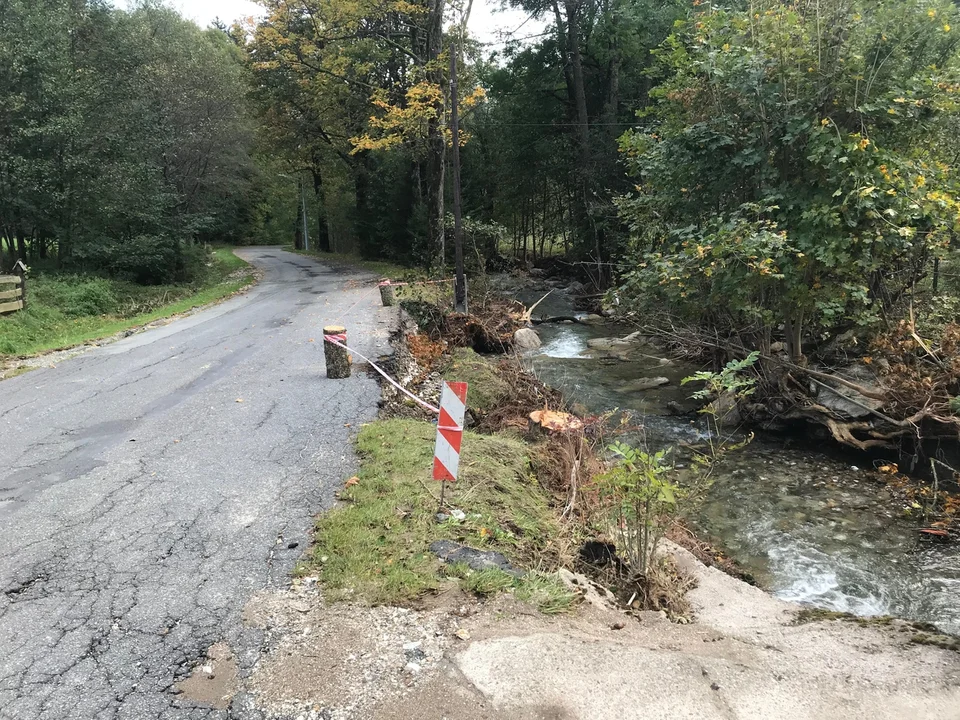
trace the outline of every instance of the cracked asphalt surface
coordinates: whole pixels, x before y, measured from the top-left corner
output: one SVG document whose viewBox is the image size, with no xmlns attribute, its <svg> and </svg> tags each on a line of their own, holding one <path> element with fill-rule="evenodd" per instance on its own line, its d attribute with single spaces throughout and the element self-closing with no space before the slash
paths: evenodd
<svg viewBox="0 0 960 720">
<path fill-rule="evenodd" d="M 375 416 L 380 389 L 362 370 L 342 382 L 325 378 L 321 325 L 340 321 L 347 326 L 351 345 L 369 357 L 385 351 L 393 315 L 381 305 L 370 276 L 327 268 L 309 259 L 273 248 L 246 248 L 237 253 L 266 271 L 262 282 L 249 293 L 170 324 L 91 351 L 51 368 L 41 369 L 0 383 L 0 717 L 4 720 L 257 718 L 258 712 L 241 692 L 228 711 L 199 707 L 172 691 L 213 644 L 224 641 L 233 649 L 243 675 L 259 658 L 264 638 L 241 622 L 243 604 L 258 590 L 283 585 L 306 544 L 313 516 L 333 502 L 335 489 L 351 471 L 353 428 Z"/>
</svg>

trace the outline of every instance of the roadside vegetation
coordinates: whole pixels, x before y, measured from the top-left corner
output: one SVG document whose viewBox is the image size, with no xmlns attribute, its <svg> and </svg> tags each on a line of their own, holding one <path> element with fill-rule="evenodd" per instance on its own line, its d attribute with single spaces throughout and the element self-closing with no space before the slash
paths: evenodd
<svg viewBox="0 0 960 720">
<path fill-rule="evenodd" d="M 389 368 L 415 393 L 432 402 L 438 402 L 440 379 L 468 382 L 468 423 L 471 428 L 464 436 L 460 476 L 441 499 L 440 484 L 429 480 L 436 432 L 435 419 L 385 384 L 382 419 L 361 428 L 356 442 L 361 466 L 338 494 L 339 505 L 317 519 L 315 543 L 300 572 L 318 575 L 328 598 L 347 598 L 375 604 L 415 604 L 454 585 L 481 598 L 507 591 L 549 613 L 572 610 L 585 586 L 565 585 L 557 572 L 562 568 L 583 573 L 608 588 L 627 611 L 663 610 L 676 619 L 690 616 L 685 594 L 692 584 L 664 550 L 663 537 L 703 499 L 713 471 L 725 454 L 746 445 L 750 438 L 734 442 L 717 432 L 722 418 L 715 408 L 707 412 L 715 431 L 702 446 L 655 451 L 615 441 L 636 429 L 615 413 L 595 418 L 568 414 L 562 397 L 525 370 L 510 348 L 510 335 L 524 325 L 526 313 L 518 306 L 508 313 L 493 300 L 474 294 L 471 316 L 451 312 L 449 287 L 436 304 L 434 286 L 411 285 L 400 305 L 404 312 Z M 689 378 L 702 383 L 698 393 L 734 400 L 750 396 L 755 382 L 743 376 L 756 357 Z M 437 550 L 435 543 L 449 542 L 466 552 L 499 552 L 504 562 L 472 566 Z M 534 426 L 533 417 L 543 411 L 552 418 L 551 425 Z M 500 351 L 479 353 L 474 348 L 496 346 L 495 337 L 501 337 Z"/>
<path fill-rule="evenodd" d="M 472 570 L 464 564 L 443 565 L 429 545 L 439 540 L 452 540 L 477 549 L 499 551 L 519 568 L 553 568 L 561 552 L 559 524 L 531 467 L 527 446 L 516 437 L 465 433 L 460 479 L 449 487 L 443 508 L 439 502 L 440 484 L 430 480 L 436 429 L 431 423 L 412 419 L 385 419 L 363 426 L 356 441 L 361 467 L 339 494 L 340 506 L 318 518 L 315 545 L 300 571 L 316 571 L 332 597 L 382 604 L 406 604 L 453 584 L 483 596 L 510 589 L 547 612 L 559 612 L 572 606 L 574 596 L 553 577 L 536 573 L 518 578 L 499 568 Z M 438 523 L 437 512 L 446 516 Z"/>
<path fill-rule="evenodd" d="M 28 309 L 0 318 L 0 357 L 29 355 L 44 351 L 69 347 L 105 337 L 224 298 L 249 285 L 254 279 L 253 268 L 227 248 L 220 248 L 211 252 L 196 281 L 186 284 L 143 285 L 115 278 L 47 272 L 32 273 L 29 286 Z"/>
</svg>

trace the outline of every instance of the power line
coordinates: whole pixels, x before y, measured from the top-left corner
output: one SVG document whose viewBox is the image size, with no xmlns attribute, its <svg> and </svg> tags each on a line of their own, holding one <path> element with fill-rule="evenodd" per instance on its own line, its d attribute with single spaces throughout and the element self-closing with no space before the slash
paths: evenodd
<svg viewBox="0 0 960 720">
<path fill-rule="evenodd" d="M 499 127 L 577 127 L 581 123 L 573 122 L 543 123 L 508 123 L 494 122 L 490 124 Z M 601 122 L 596 123 L 588 123 L 588 127 L 621 127 L 619 126 L 633 127 L 640 124 L 636 122 Z"/>
<path fill-rule="evenodd" d="M 480 43 L 473 43 L 476 45 L 482 47 L 487 47 L 505 45 L 514 42 L 519 42 L 532 39 L 548 36 L 553 34 L 553 31 L 544 31 L 544 32 L 516 38 L 512 38 L 496 41 L 492 41 Z"/>
</svg>

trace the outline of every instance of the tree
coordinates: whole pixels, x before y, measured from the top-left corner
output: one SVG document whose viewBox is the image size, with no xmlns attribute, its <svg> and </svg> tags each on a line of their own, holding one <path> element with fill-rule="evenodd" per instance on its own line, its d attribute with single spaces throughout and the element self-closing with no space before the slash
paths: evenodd
<svg viewBox="0 0 960 720">
<path fill-rule="evenodd" d="M 249 152 L 251 132 L 244 100 L 245 82 L 242 55 L 220 32 L 205 33 L 170 10 L 148 4 L 126 13 L 94 0 L 44 0 L 40 3 L 11 0 L 0 22 L 0 208 L 0 232 L 12 255 L 42 257 L 53 247 L 61 264 L 114 272 L 152 282 L 186 277 L 193 269 L 184 246 L 198 240 L 236 239 L 244 230 L 244 199 L 253 176 Z"/>
<path fill-rule="evenodd" d="M 546 245 L 560 243 L 579 259 L 592 261 L 594 278 L 599 284 L 609 279 L 609 261 L 618 257 L 625 235 L 613 204 L 613 197 L 629 189 L 618 161 L 617 136 L 633 122 L 635 109 L 646 105 L 651 61 L 650 50 L 664 40 L 680 11 L 679 3 L 627 2 L 623 0 L 518 0 L 512 4 L 553 23 L 547 33 L 531 47 L 508 44 L 503 52 L 508 64 L 480 66 L 479 73 L 489 88 L 490 110 L 471 119 L 470 127 L 483 145 L 484 160 L 495 158 L 484 171 L 495 180 L 481 191 L 485 198 L 495 198 L 485 211 L 512 229 L 518 254 L 535 261 Z M 467 179 L 480 177 L 480 169 L 470 167 L 480 153 L 476 148 L 467 159 Z"/>
<path fill-rule="evenodd" d="M 444 4 L 442 0 L 392 1 L 377 3 L 333 3 L 323 0 L 292 4 L 282 0 L 264 0 L 270 16 L 256 28 L 250 54 L 258 77 L 259 94 L 270 115 L 277 147 L 284 147 L 294 168 L 310 168 L 318 188 L 325 173 L 346 173 L 353 179 L 353 232 L 361 251 L 383 245 L 372 236 L 381 234 L 370 218 L 371 184 L 379 182 L 383 159 L 374 156 L 376 151 L 394 145 L 408 153 L 409 163 L 404 177 L 395 180 L 412 205 L 404 212 L 406 229 L 414 236 L 414 204 L 423 208 L 426 219 L 426 242 L 410 249 L 410 241 L 399 238 L 401 250 L 409 249 L 424 262 L 442 264 L 444 203 L 443 72 L 441 54 Z M 419 113 L 418 119 L 423 121 L 422 137 L 407 135 L 394 142 L 378 137 L 387 126 L 373 118 L 394 106 Z"/>
<path fill-rule="evenodd" d="M 657 100 L 646 119 L 644 130 L 625 134 L 621 146 L 639 190 L 619 203 L 623 219 L 632 226 L 635 260 L 623 283 L 624 299 L 659 298 L 684 317 L 739 346 L 760 348 L 766 353 L 780 332 L 795 362 L 803 362 L 805 342 L 820 343 L 850 329 L 875 326 L 923 274 L 931 258 L 944 253 L 958 227 L 957 184 L 952 154 L 929 140 L 949 133 L 956 123 L 958 78 L 956 11 L 949 3 L 836 2 L 789 5 L 771 2 L 753 3 L 750 12 L 729 10 L 696 13 L 673 34 L 659 54 L 665 79 L 652 93 Z"/>
</svg>

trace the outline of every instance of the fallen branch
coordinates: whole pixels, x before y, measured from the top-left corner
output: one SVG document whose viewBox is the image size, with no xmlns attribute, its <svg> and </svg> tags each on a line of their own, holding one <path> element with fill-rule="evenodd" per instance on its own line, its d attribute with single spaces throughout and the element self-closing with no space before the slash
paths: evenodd
<svg viewBox="0 0 960 720">
<path fill-rule="evenodd" d="M 531 321 L 532 313 L 536 307 L 546 299 L 554 290 L 551 289 L 542 297 L 525 311 L 521 316 L 521 321 L 523 322 L 530 323 Z"/>
<path fill-rule="evenodd" d="M 884 414 L 853 398 L 837 393 L 836 389 L 830 386 L 826 383 L 820 381 L 815 378 L 811 378 L 812 382 L 836 394 L 845 400 L 853 404 L 874 415 L 880 419 L 893 424 L 898 424 L 898 421 Z"/>
<path fill-rule="evenodd" d="M 888 397 L 886 393 L 873 390 L 870 388 L 860 385 L 840 376 L 821 372 L 800 366 L 785 360 L 765 355 L 759 356 L 765 360 L 771 361 L 796 370 L 806 374 L 813 378 L 817 378 L 828 381 L 832 381 L 856 391 L 865 397 L 882 401 L 887 401 Z"/>
</svg>

